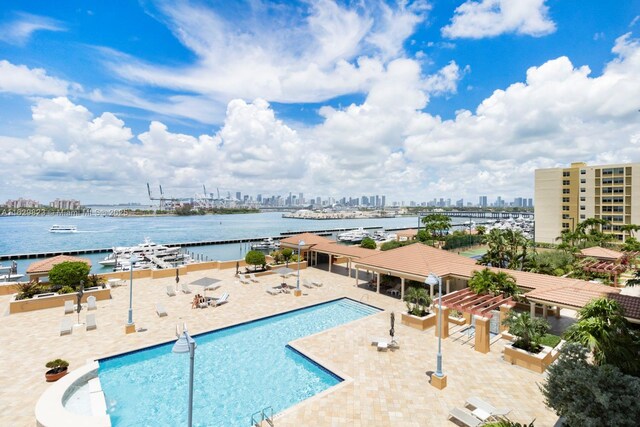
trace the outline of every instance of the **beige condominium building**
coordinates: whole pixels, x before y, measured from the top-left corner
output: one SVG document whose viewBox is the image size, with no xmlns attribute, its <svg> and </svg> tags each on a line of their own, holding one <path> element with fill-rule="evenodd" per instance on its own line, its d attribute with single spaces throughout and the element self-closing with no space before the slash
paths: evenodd
<svg viewBox="0 0 640 427">
<path fill-rule="evenodd" d="M 614 235 L 616 240 L 623 242 L 629 235 L 620 229 L 627 224 L 640 224 L 640 163 L 589 166 L 585 163 L 573 163 L 567 168 L 539 169 L 535 171 L 535 238 L 536 242 L 555 243 L 563 230 L 568 229 L 573 230 L 579 222 L 589 218 L 602 218 L 610 221 L 610 225 L 603 226 L 603 231 Z"/>
</svg>

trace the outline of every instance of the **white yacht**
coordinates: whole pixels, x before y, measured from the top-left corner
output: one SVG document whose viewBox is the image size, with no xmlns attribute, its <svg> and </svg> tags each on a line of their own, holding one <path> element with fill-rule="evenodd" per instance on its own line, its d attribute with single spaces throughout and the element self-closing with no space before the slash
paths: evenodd
<svg viewBox="0 0 640 427">
<path fill-rule="evenodd" d="M 251 249 L 260 250 L 280 249 L 280 242 L 269 237 L 259 242 L 251 244 Z"/>
<path fill-rule="evenodd" d="M 111 250 L 114 251 L 98 263 L 102 265 L 107 266 L 115 266 L 122 261 L 128 261 L 131 257 L 133 255 L 140 259 L 153 257 L 162 258 L 177 258 L 180 254 L 180 247 L 170 247 L 154 243 L 148 238 L 146 238 L 144 243 L 129 247 L 115 247 Z"/>
<path fill-rule="evenodd" d="M 77 231 L 77 227 L 73 225 L 52 225 L 49 231 L 53 233 L 76 233 Z"/>
<path fill-rule="evenodd" d="M 345 242 L 358 243 L 362 241 L 366 237 L 370 237 L 370 233 L 361 227 L 360 228 L 353 230 L 337 234 L 337 240 Z"/>
<path fill-rule="evenodd" d="M 4 266 L 0 265 L 0 282 L 9 281 L 16 281 L 24 276 L 23 274 L 17 274 L 17 263 L 13 260 L 12 265 L 8 266 Z"/>
</svg>

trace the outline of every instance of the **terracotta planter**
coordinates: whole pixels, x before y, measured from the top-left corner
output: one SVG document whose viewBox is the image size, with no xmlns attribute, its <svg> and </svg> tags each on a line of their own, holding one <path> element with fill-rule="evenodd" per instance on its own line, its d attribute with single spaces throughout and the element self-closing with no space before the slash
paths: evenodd
<svg viewBox="0 0 640 427">
<path fill-rule="evenodd" d="M 511 344 L 506 344 L 504 348 L 504 360 L 512 364 L 523 367 L 532 371 L 540 373 L 544 372 L 546 369 L 555 359 L 552 355 L 552 349 L 543 345 L 543 349 L 538 353 L 532 353 L 515 347 Z"/>
<path fill-rule="evenodd" d="M 61 370 L 59 372 L 57 368 L 50 370 L 46 372 L 45 377 L 47 382 L 54 382 L 66 375 L 68 372 L 68 367 L 67 369 L 66 367 Z"/>
<path fill-rule="evenodd" d="M 437 319 L 435 313 L 431 313 L 426 316 L 422 317 L 415 316 L 407 313 L 401 313 L 401 320 L 402 324 L 421 330 L 427 329 L 436 325 Z"/>
</svg>

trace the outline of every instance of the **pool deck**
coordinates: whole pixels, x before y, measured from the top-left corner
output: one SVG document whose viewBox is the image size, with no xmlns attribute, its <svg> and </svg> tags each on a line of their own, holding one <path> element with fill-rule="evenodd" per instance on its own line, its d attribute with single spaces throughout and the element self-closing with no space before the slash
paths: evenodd
<svg viewBox="0 0 640 427">
<path fill-rule="evenodd" d="M 344 383 L 294 406 L 276 417 L 276 426 L 456 426 L 446 418 L 450 408 L 462 407 L 466 398 L 477 395 L 496 406 L 506 406 L 512 409 L 510 419 L 523 423 L 535 420 L 536 427 L 553 426 L 558 417 L 545 406 L 538 386 L 545 377 L 502 361 L 503 341 L 498 340 L 487 355 L 475 352 L 471 346 L 451 337 L 442 341 L 443 369 L 448 377 L 448 387 L 441 391 L 430 386 L 426 372 L 435 370 L 437 340 L 432 329 L 422 332 L 400 324 L 400 315 L 405 305 L 397 299 L 355 287 L 354 279 L 312 268 L 301 272 L 301 277 L 324 282 L 323 288 L 304 289 L 302 298 L 292 294 L 268 295 L 265 288 L 279 284 L 281 278 L 275 275 L 260 277 L 260 282 L 242 286 L 233 276 L 236 270 L 215 270 L 192 273 L 181 277 L 181 283 L 187 283 L 202 277 L 222 278 L 221 289 L 206 294 L 220 296 L 224 291 L 230 294 L 229 303 L 216 308 L 191 309 L 191 301 L 196 292 L 202 293 L 202 287 L 190 286 L 193 293 L 167 297 L 166 286 L 175 283 L 173 278 L 134 280 L 133 316 L 137 327 L 147 331 L 124 335 L 129 301 L 129 285 L 113 289 L 111 300 L 98 302 L 96 330 L 86 331 L 84 327 L 75 327 L 71 335 L 59 336 L 60 322 L 64 316 L 62 307 L 7 316 L 10 296 L 0 296 L 0 356 L 4 368 L 0 373 L 0 401 L 4 407 L 0 414 L 0 425 L 31 426 L 35 424 L 34 408 L 39 397 L 49 384 L 44 381 L 45 363 L 58 357 L 69 361 L 71 370 L 85 364 L 88 359 L 103 357 L 174 339 L 176 324 L 186 322 L 192 334 L 198 333 L 342 297 L 348 297 L 382 308 L 387 311 L 295 341 L 295 346 L 318 362 L 350 378 Z M 369 342 L 370 336 L 388 336 L 390 311 L 396 311 L 396 335 L 401 349 L 379 353 Z M 155 313 L 155 302 L 163 304 L 169 316 L 160 318 Z M 289 285 L 295 285 L 295 276 L 286 280 Z M 84 323 L 87 312 L 83 310 L 79 318 Z M 246 408 L 249 414 L 262 408 Z M 77 320 L 76 313 L 67 316 Z"/>
</svg>

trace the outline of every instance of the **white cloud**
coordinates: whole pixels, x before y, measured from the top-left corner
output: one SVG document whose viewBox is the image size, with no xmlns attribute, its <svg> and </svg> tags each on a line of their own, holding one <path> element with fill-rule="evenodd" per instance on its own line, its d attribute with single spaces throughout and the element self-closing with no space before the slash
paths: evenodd
<svg viewBox="0 0 640 427">
<path fill-rule="evenodd" d="M 0 60 L 0 92 L 11 93 L 22 95 L 30 95 L 53 96 L 66 95 L 71 88 L 78 90 L 80 86 L 48 75 L 44 69 L 38 68 L 31 69 L 24 65 L 15 65 L 5 60 Z"/>
<path fill-rule="evenodd" d="M 26 44 L 35 31 L 66 31 L 65 26 L 59 21 L 51 18 L 25 13 L 17 13 L 18 19 L 0 26 L 0 40 L 10 44 L 21 45 Z"/>
<path fill-rule="evenodd" d="M 23 139 L 0 137 L 0 168 L 11 169 L 17 161 L 21 166 L 20 174 L 0 174 L 0 187 L 21 190 L 25 196 L 30 188 L 53 194 L 73 190 L 78 198 L 95 200 L 95 194 L 116 201 L 144 198 L 146 182 L 162 184 L 172 195 L 189 195 L 198 190 L 201 184 L 249 193 L 277 194 L 286 191 L 301 191 L 309 195 L 338 196 L 368 193 L 388 194 L 388 200 L 424 200 L 435 197 L 474 197 L 481 195 L 512 197 L 532 197 L 533 170 L 581 161 L 592 163 L 640 161 L 638 146 L 640 127 L 637 110 L 640 97 L 640 42 L 627 33 L 617 39 L 612 49 L 614 57 L 596 77 L 587 66 L 577 66 L 563 56 L 530 68 L 522 80 L 497 91 L 480 103 L 475 111 L 460 110 L 454 119 L 444 120 L 425 112 L 430 93 L 439 90 L 453 91 L 462 72 L 453 62 L 432 76 L 423 76 L 419 63 L 409 59 L 393 59 L 379 73 L 363 102 L 342 108 L 322 107 L 320 113 L 323 120 L 319 125 L 294 129 L 276 116 L 266 100 L 258 99 L 250 103 L 236 98 L 228 103 L 222 128 L 216 134 L 195 136 L 172 132 L 165 124 L 155 121 L 137 139 L 123 121 L 107 111 L 96 117 L 85 107 L 62 97 L 35 101 L 32 118 L 34 131 L 31 137 Z"/>
<path fill-rule="evenodd" d="M 423 0 L 389 6 L 381 2 L 373 2 L 365 6 L 358 3 L 346 6 L 331 0 L 304 3 L 306 10 L 267 3 L 252 2 L 232 20 L 223 18 L 211 9 L 187 3 L 162 3 L 160 14 L 177 39 L 197 57 L 193 63 L 177 67 L 151 63 L 117 52 L 102 50 L 106 62 L 122 80 L 142 88 L 159 87 L 175 91 L 186 97 L 196 96 L 221 106 L 236 98 L 248 100 L 260 98 L 272 102 L 319 102 L 346 94 L 366 93 L 384 71 L 387 62 L 404 55 L 403 45 L 418 24 L 424 21 L 429 7 Z M 147 105 L 151 110 L 158 105 Z"/>
<path fill-rule="evenodd" d="M 553 33 L 556 29 L 556 24 L 548 17 L 548 8 L 545 4 L 545 0 L 482 0 L 478 1 L 468 0 L 456 9 L 450 24 L 442 28 L 443 37 L 454 38 L 472 38 L 477 39 L 487 37 L 493 37 L 506 33 L 513 33 L 538 37 Z"/>
</svg>

